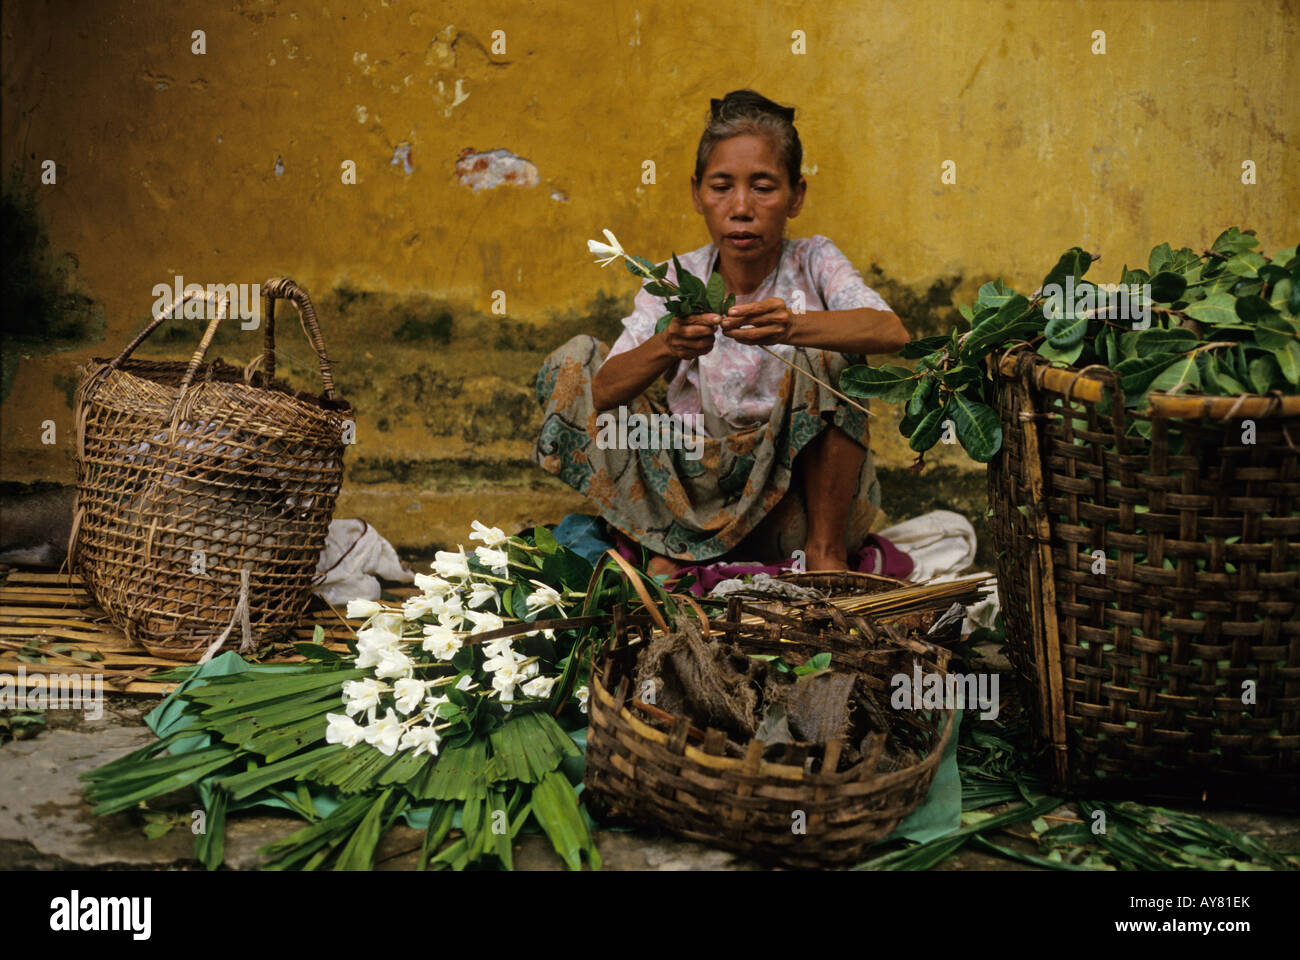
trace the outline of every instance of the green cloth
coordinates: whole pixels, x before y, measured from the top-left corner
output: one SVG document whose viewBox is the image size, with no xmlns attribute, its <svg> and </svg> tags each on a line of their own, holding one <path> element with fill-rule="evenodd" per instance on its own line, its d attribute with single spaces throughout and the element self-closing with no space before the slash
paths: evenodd
<svg viewBox="0 0 1300 960">
<path fill-rule="evenodd" d="M 925 842 L 944 836 L 960 828 L 961 824 L 961 785 L 956 756 L 963 711 L 957 709 L 953 724 L 953 732 L 937 769 L 929 791 L 923 803 L 904 819 L 890 836 L 881 842 L 903 839 Z"/>
</svg>

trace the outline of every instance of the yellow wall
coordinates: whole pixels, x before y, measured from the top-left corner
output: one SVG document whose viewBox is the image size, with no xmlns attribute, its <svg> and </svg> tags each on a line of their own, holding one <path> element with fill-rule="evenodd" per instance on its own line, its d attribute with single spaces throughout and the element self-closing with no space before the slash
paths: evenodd
<svg viewBox="0 0 1300 960">
<path fill-rule="evenodd" d="M 492 336 L 491 291 L 505 290 L 510 318 L 537 323 L 587 303 L 598 289 L 631 299 L 631 277 L 592 266 L 583 241 L 609 226 L 629 248 L 657 258 L 708 242 L 686 183 L 710 97 L 744 85 L 797 107 L 810 191 L 792 234 L 826 233 L 887 291 L 924 301 L 933 283 L 955 284 L 959 299 L 990 275 L 1031 286 L 1064 248 L 1077 243 L 1102 254 L 1099 276 L 1110 280 L 1162 240 L 1202 246 L 1230 223 L 1256 228 L 1269 252 L 1300 240 L 1298 2 L 1057 2 L 692 3 L 339 2 L 243 3 L 11 3 L 3 5 L 3 161 L 35 186 L 41 159 L 57 161 L 58 185 L 35 187 L 54 249 L 76 255 L 76 284 L 104 308 L 106 343 L 25 360 L 4 410 L 4 480 L 71 479 L 71 446 L 41 447 L 31 410 L 48 405 L 64 416 L 67 396 L 51 382 L 85 356 L 116 351 L 147 317 L 153 285 L 178 273 L 198 282 L 254 282 L 285 272 L 315 294 L 342 285 L 379 294 L 425 294 L 451 306 L 461 335 Z M 465 148 L 509 150 L 537 166 L 539 185 L 471 191 L 455 177 L 455 158 Z M 333 356 L 363 374 L 375 336 L 322 315 Z M 390 440 L 396 455 L 419 446 L 419 423 Z M 412 174 L 390 161 L 403 140 L 411 145 Z M 207 54 L 190 53 L 194 29 L 206 30 Z M 344 160 L 356 161 L 357 185 L 339 182 Z M 957 185 L 939 182 L 944 160 L 956 161 Z M 1241 184 L 1241 162 L 1256 163 L 1258 184 Z M 1093 30 L 1105 30 L 1107 54 L 1092 54 Z M 805 31 L 807 54 L 791 53 L 793 30 Z M 657 183 L 640 183 L 644 160 L 656 162 Z M 505 30 L 506 53 L 490 52 L 494 30 Z"/>
</svg>

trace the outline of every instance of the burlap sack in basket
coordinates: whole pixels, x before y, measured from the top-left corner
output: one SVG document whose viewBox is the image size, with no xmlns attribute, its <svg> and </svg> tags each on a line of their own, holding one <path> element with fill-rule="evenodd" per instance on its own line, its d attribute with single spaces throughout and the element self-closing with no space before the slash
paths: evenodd
<svg viewBox="0 0 1300 960">
<path fill-rule="evenodd" d="M 131 353 L 164 321 L 180 313 L 180 304 L 154 318 L 115 359 L 95 358 L 86 368 L 76 393 L 77 503 L 68 559 L 112 621 L 155 656 L 192 661 L 231 645 L 248 653 L 268 634 L 296 627 L 307 603 L 342 479 L 345 423 L 353 419 L 352 408 L 335 396 L 331 369 L 315 312 L 307 293 L 289 279 L 273 278 L 263 286 L 265 335 L 262 356 L 245 368 L 204 360 L 228 306 L 224 297 L 189 362 L 131 360 Z M 318 397 L 302 393 L 275 379 L 274 307 L 277 298 L 293 303 L 319 360 L 323 391 Z"/>
</svg>

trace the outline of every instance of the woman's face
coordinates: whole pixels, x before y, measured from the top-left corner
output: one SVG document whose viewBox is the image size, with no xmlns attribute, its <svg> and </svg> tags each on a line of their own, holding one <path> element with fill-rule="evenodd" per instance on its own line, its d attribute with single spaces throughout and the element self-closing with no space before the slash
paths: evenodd
<svg viewBox="0 0 1300 960">
<path fill-rule="evenodd" d="M 714 243 L 730 261 L 765 261 L 779 255 L 786 219 L 797 216 L 804 200 L 806 181 L 801 177 L 797 187 L 790 185 L 787 171 L 772 140 L 768 137 L 747 134 L 731 137 L 716 144 L 700 182 L 692 177 L 692 197 L 696 210 L 703 215 Z"/>
</svg>

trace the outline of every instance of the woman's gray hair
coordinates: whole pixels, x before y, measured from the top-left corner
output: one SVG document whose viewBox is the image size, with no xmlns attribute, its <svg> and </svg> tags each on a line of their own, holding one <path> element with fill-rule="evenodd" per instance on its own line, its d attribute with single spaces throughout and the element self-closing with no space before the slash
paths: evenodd
<svg viewBox="0 0 1300 960">
<path fill-rule="evenodd" d="M 751 134 L 765 135 L 773 140 L 785 166 L 791 188 L 795 188 L 801 178 L 802 146 L 794 122 L 795 108 L 781 106 L 749 88 L 730 92 L 722 99 L 712 98 L 709 121 L 699 143 L 694 174 L 697 181 L 701 180 L 715 146 L 722 141 L 738 135 Z"/>
</svg>

